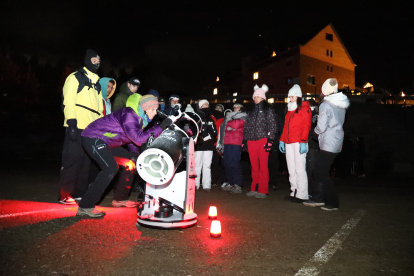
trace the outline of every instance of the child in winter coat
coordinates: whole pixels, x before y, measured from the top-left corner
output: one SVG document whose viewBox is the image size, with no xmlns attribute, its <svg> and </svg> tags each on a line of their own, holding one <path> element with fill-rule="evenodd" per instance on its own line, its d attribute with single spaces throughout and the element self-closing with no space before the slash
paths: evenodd
<svg viewBox="0 0 414 276">
<path fill-rule="evenodd" d="M 284 127 L 279 144 L 279 148 L 282 153 L 286 153 L 286 158 L 289 174 L 289 181 L 291 186 L 290 201 L 297 203 L 301 203 L 309 198 L 308 191 L 308 182 L 306 170 L 306 155 L 308 151 L 308 137 L 311 125 L 312 112 L 309 106 L 309 102 L 302 101 L 302 92 L 299 85 L 295 84 L 288 92 L 289 102 L 287 106 L 287 111 L 285 117 L 285 122 Z"/>
<path fill-rule="evenodd" d="M 204 99 L 199 101 L 198 105 L 199 109 L 197 113 L 202 120 L 202 129 L 195 148 L 195 158 L 196 172 L 197 176 L 195 180 L 196 189 L 199 189 L 200 185 L 201 175 L 201 171 L 203 176 L 202 183 L 204 192 L 210 192 L 211 188 L 211 166 L 213 154 L 215 147 L 214 145 L 216 141 L 217 133 L 214 122 L 210 115 L 209 102 Z"/>
<path fill-rule="evenodd" d="M 315 135 L 318 135 L 320 151 L 316 167 L 314 172 L 315 182 L 312 193 L 312 200 L 304 201 L 304 205 L 313 207 L 318 206 L 323 206 L 320 208 L 327 211 L 338 210 L 339 206 L 339 200 L 336 189 L 329 175 L 329 170 L 335 157 L 341 152 L 344 138 L 343 123 L 344 125 L 346 109 L 350 106 L 348 98 L 340 92 L 338 94 L 338 84 L 336 78 L 331 78 L 326 80 L 322 87 L 322 94 L 323 100 L 319 108 L 319 114 L 317 126 L 314 130 Z"/>
<path fill-rule="evenodd" d="M 111 114 L 112 110 L 111 102 L 110 99 L 114 93 L 116 88 L 116 82 L 115 80 L 111 78 L 104 77 L 99 80 L 100 86 L 101 84 L 102 91 L 101 95 L 102 95 L 104 111 L 103 110 L 104 116 L 107 115 Z"/>
<path fill-rule="evenodd" d="M 246 195 L 250 197 L 265 198 L 268 193 L 269 172 L 268 169 L 268 157 L 274 141 L 277 128 L 274 111 L 271 105 L 267 102 L 265 93 L 268 91 L 268 87 L 264 85 L 260 88 L 256 85 L 254 89 L 253 99 L 255 103 L 254 109 L 248 114 L 243 133 L 243 148 L 247 145 L 247 149 L 249 154 L 252 170 L 251 174 L 252 176 L 251 190 Z M 258 185 L 258 190 L 256 193 L 256 185 Z"/>
<path fill-rule="evenodd" d="M 219 140 L 217 144 L 217 150 L 224 155 L 224 164 L 226 177 L 228 182 L 220 188 L 221 190 L 229 192 L 233 194 L 237 194 L 242 192 L 243 182 L 241 159 L 243 136 L 245 121 L 247 116 L 242 105 L 237 102 L 234 106 L 234 112 L 227 113 L 226 117 L 223 123 L 221 124 L 219 132 Z"/>
<path fill-rule="evenodd" d="M 102 195 L 106 188 L 118 171 L 118 164 L 130 167 L 124 171 L 125 175 L 121 175 L 112 203 L 113 207 L 135 207 L 137 202 L 127 201 L 131 187 L 132 175 L 135 169 L 135 162 L 129 162 L 129 159 L 136 161 L 136 157 L 121 147 L 123 144 L 134 145 L 130 150 L 146 142 L 153 132 L 155 137 L 160 135 L 162 131 L 161 127 L 157 126 L 144 130 L 146 126 L 143 116 L 151 119 L 156 115 L 156 111 L 158 107 L 158 99 L 152 95 L 146 95 L 141 98 L 139 104 L 139 114 L 130 107 L 123 108 L 93 122 L 82 133 L 82 143 L 83 147 L 90 157 L 96 161 L 100 166 L 101 170 L 94 181 L 89 187 L 79 204 L 77 215 L 86 215 L 92 217 L 102 217 L 106 213 L 95 209 L 95 205 Z"/>
</svg>

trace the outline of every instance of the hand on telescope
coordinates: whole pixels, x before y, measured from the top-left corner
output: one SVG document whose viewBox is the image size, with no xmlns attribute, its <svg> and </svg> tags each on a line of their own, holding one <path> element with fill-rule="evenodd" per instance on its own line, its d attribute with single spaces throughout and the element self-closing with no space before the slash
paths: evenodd
<svg viewBox="0 0 414 276">
<path fill-rule="evenodd" d="M 169 118 L 165 118 L 167 119 L 164 119 L 160 126 L 161 126 L 162 130 L 164 130 L 169 127 L 169 126 L 173 124 L 173 121 Z"/>
</svg>

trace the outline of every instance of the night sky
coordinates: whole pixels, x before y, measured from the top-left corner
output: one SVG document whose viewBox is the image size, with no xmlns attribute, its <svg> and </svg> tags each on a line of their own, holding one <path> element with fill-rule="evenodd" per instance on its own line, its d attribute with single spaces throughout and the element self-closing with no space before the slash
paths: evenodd
<svg viewBox="0 0 414 276">
<path fill-rule="evenodd" d="M 366 81 L 389 88 L 395 93 L 412 89 L 414 78 L 414 47 L 412 10 L 408 4 L 397 4 L 396 0 L 384 5 L 376 2 L 359 1 L 335 4 L 330 1 L 316 2 L 249 1 L 108 1 L 26 1 L 14 0 L 3 3 L 0 12 L 1 46 L 19 53 L 26 53 L 29 57 L 35 55 L 43 62 L 55 62 L 61 58 L 67 58 L 74 67 L 81 65 L 86 48 L 92 48 L 101 55 L 103 72 L 106 77 L 111 69 L 118 70 L 124 66 L 127 70 L 134 70 L 148 81 L 146 88 L 156 88 L 162 92 L 182 91 L 183 95 L 198 91 L 215 80 L 215 76 L 223 76 L 240 71 L 243 57 L 250 55 L 267 57 L 275 50 L 284 50 L 298 42 L 306 41 L 331 22 L 356 64 L 356 85 L 360 86 Z"/>
</svg>

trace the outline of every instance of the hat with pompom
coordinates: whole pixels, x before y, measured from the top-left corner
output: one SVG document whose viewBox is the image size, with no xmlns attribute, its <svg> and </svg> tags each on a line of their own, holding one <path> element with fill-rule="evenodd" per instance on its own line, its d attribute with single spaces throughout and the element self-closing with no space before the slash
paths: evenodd
<svg viewBox="0 0 414 276">
<path fill-rule="evenodd" d="M 338 91 L 338 83 L 336 78 L 329 78 L 323 83 L 322 88 L 322 93 L 326 96 L 331 95 L 329 94 L 337 93 Z"/>
<path fill-rule="evenodd" d="M 258 96 L 264 99 L 266 99 L 266 95 L 265 94 L 268 90 L 267 84 L 266 86 L 264 83 L 260 89 L 258 85 L 255 85 L 254 88 L 253 100 L 255 96 Z"/>
</svg>

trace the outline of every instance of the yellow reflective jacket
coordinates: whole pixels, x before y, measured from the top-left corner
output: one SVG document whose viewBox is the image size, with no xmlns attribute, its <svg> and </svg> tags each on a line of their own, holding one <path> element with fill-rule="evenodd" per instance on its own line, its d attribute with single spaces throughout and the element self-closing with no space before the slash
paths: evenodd
<svg viewBox="0 0 414 276">
<path fill-rule="evenodd" d="M 63 97 L 64 125 L 67 128 L 67 120 L 72 119 L 76 119 L 78 129 L 84 129 L 91 123 L 97 119 L 103 117 L 103 103 L 101 99 L 101 89 L 98 82 L 99 76 L 91 72 L 84 67 L 69 75 L 66 80 L 63 89 Z"/>
</svg>

